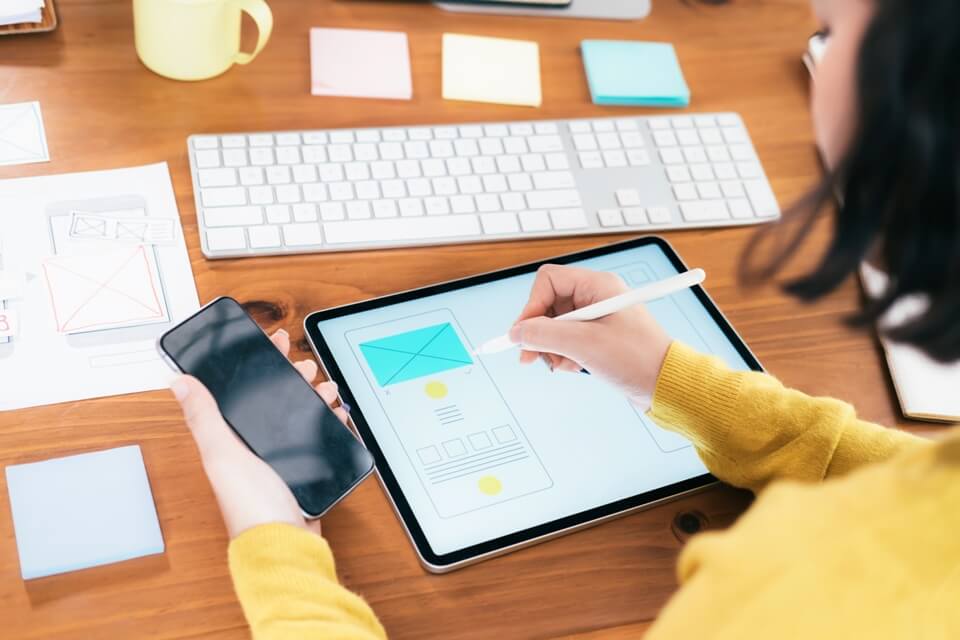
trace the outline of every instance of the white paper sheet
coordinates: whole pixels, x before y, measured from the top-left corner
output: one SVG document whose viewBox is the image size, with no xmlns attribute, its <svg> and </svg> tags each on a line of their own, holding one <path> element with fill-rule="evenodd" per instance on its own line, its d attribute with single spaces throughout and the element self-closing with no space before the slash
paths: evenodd
<svg viewBox="0 0 960 640">
<path fill-rule="evenodd" d="M 39 9 L 22 14 L 14 15 L 0 16 L 0 26 L 4 26 L 18 24 L 27 24 L 25 23 L 36 24 L 42 22 L 42 13 Z"/>
<path fill-rule="evenodd" d="M 44 162 L 50 161 L 41 110 L 39 102 L 0 105 L 0 166 Z"/>
<path fill-rule="evenodd" d="M 159 334 L 200 308 L 167 166 L 163 163 L 135 168 L 0 181 L 0 271 L 5 275 L 7 292 L 18 295 L 0 301 L 0 311 L 16 316 L 17 334 L 0 338 L 0 410 L 4 410 L 164 388 L 172 375 L 157 353 L 155 343 Z M 163 220 L 175 230 L 175 244 L 155 245 L 71 237 L 70 230 L 74 211 L 82 211 L 105 218 L 131 220 L 136 212 L 146 219 Z"/>
</svg>

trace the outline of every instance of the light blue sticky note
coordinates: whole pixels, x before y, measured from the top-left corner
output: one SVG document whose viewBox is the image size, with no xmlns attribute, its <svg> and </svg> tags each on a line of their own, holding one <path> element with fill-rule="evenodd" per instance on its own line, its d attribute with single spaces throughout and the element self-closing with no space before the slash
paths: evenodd
<svg viewBox="0 0 960 640">
<path fill-rule="evenodd" d="M 585 40 L 580 45 L 593 102 L 602 105 L 626 105 L 680 107 L 689 105 L 690 91 L 685 81 L 673 46 L 668 43 L 598 40 Z"/>
<path fill-rule="evenodd" d="M 164 544 L 150 487 L 139 446 L 135 445 L 7 467 L 6 475 L 22 577 L 27 580 L 164 552 Z"/>
</svg>

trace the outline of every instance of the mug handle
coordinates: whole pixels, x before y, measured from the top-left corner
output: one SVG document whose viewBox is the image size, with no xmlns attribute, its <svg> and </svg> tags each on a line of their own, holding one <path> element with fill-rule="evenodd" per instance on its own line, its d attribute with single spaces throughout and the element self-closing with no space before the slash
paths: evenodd
<svg viewBox="0 0 960 640">
<path fill-rule="evenodd" d="M 264 0 L 234 0 L 234 2 L 242 11 L 247 13 L 255 22 L 258 32 L 258 39 L 254 50 L 249 53 L 240 51 L 235 54 L 234 63 L 244 65 L 252 61 L 261 51 L 269 39 L 272 31 L 273 23 L 273 18 L 271 10 Z"/>
</svg>

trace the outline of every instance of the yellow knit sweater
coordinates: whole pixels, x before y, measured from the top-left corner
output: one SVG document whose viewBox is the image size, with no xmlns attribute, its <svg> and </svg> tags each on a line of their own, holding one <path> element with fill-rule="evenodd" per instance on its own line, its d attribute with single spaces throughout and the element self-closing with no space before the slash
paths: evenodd
<svg viewBox="0 0 960 640">
<path fill-rule="evenodd" d="M 832 399 L 814 399 L 785 388 L 765 374 L 730 372 L 722 363 L 677 343 L 671 347 L 655 391 L 651 418 L 691 439 L 710 471 L 725 482 L 758 492 L 758 501 L 730 530 L 697 535 L 682 553 L 678 566 L 681 586 L 647 636 L 648 640 L 698 638 L 741 640 L 782 638 L 960 638 L 960 436 L 955 432 L 937 444 L 858 420 L 850 406 Z M 368 639 L 387 637 L 369 606 L 337 583 L 331 552 L 323 538 L 287 525 L 265 525 L 245 532 L 231 543 L 228 559 L 238 595 L 256 640 Z"/>
</svg>

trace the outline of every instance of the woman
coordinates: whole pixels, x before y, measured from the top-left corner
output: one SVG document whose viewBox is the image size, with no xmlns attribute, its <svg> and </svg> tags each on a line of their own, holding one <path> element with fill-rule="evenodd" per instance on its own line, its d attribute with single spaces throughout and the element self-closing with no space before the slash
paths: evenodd
<svg viewBox="0 0 960 640">
<path fill-rule="evenodd" d="M 549 266 L 539 272 L 529 302 L 510 335 L 523 349 L 523 362 L 545 358 L 554 370 L 588 370 L 617 386 L 659 423 L 690 439 L 711 471 L 725 482 L 760 493 L 755 505 L 729 531 L 696 536 L 679 559 L 681 587 L 648 634 L 648 638 L 960 638 L 960 433 L 953 431 L 937 444 L 857 420 L 852 407 L 835 400 L 809 398 L 760 373 L 731 373 L 722 363 L 671 340 L 646 311 L 638 308 L 590 323 L 558 323 L 549 317 L 621 292 L 625 285 L 611 275 Z M 955 75 L 960 58 L 960 4 L 953 0 L 813 0 L 824 27 L 832 32 L 830 48 L 817 71 L 814 110 L 818 143 L 833 176 L 812 199 L 816 209 L 835 186 L 845 194 L 833 240 L 818 270 L 789 288 L 808 300 L 832 290 L 866 258 L 878 259 L 893 276 L 888 295 L 868 306 L 860 321 L 870 321 L 903 296 L 923 293 L 928 303 L 924 313 L 890 332 L 893 337 L 920 346 L 941 359 L 960 358 L 960 84 Z M 316 525 L 306 525 L 290 492 L 274 473 L 245 449 L 224 423 L 211 396 L 193 379 L 181 378 L 172 385 L 195 438 L 231 535 L 229 558 L 237 592 L 256 638 L 383 638 L 385 632 L 364 602 L 337 584 L 331 554 Z M 301 362 L 297 366 L 309 381 L 317 374 L 313 362 Z M 336 399 L 336 388 L 326 383 L 317 388 L 327 402 Z M 273 339 L 282 352 L 289 350 L 289 338 L 281 332 Z"/>
</svg>

